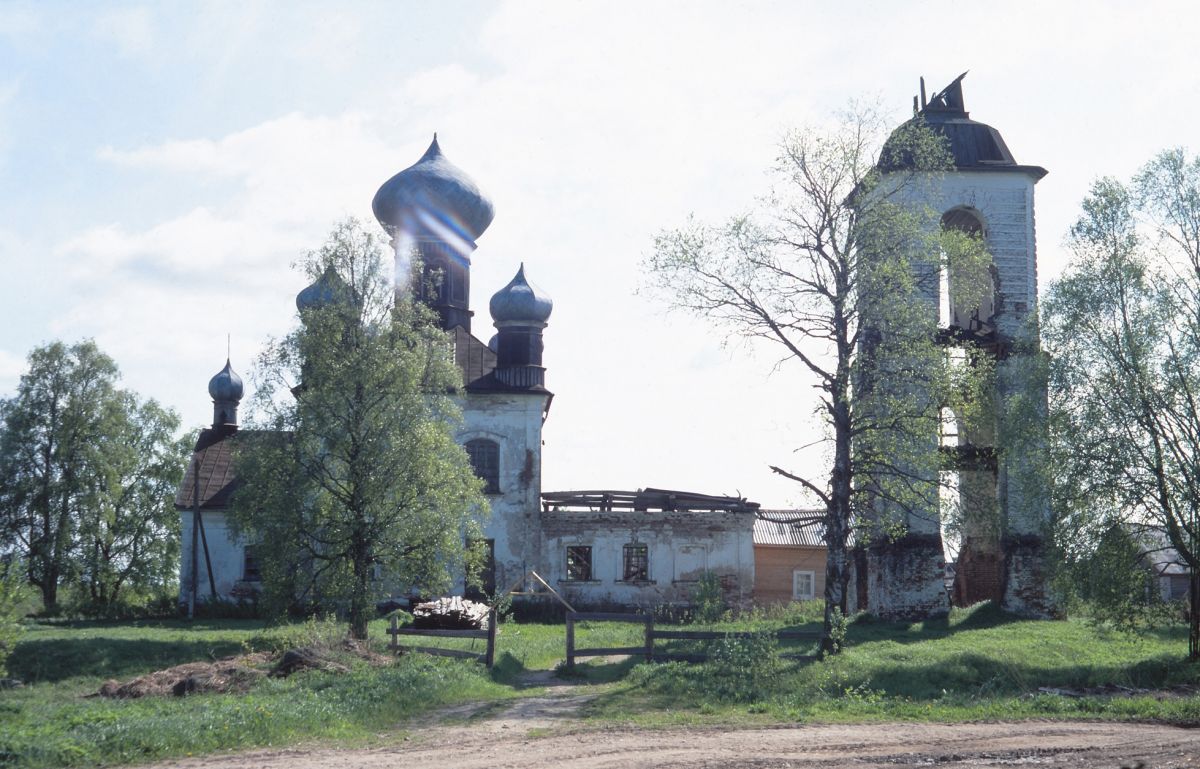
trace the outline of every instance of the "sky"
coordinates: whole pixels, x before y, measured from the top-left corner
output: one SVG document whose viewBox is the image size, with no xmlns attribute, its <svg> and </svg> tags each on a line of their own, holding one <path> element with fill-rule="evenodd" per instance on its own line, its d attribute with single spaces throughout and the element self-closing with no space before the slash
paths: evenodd
<svg viewBox="0 0 1200 769">
<path fill-rule="evenodd" d="M 657 232 L 695 217 L 715 224 L 750 209 L 769 186 L 766 172 L 787 129 L 825 123 L 852 100 L 875 102 L 899 124 L 908 117 L 921 75 L 932 93 L 968 69 L 963 94 L 971 116 L 999 129 L 1018 162 L 1048 168 L 1035 193 L 1041 291 L 1068 264 L 1063 239 L 1092 180 L 1102 175 L 1126 178 L 1159 150 L 1177 145 L 1200 151 L 1200 5 L 1182 2 L 563 2 L 0 2 L 0 254 L 4 291 L 0 329 L 0 396 L 13 393 L 29 350 L 48 341 L 93 338 L 121 367 L 124 385 L 176 409 L 189 429 L 212 421 L 206 382 L 224 365 L 228 337 L 233 366 L 249 382 L 257 352 L 296 323 L 294 296 L 307 283 L 293 265 L 347 215 L 374 225 L 369 204 L 379 184 L 420 158 L 435 131 L 447 157 L 473 177 L 496 205 L 496 217 L 472 258 L 475 335 L 490 337 L 487 301 L 525 263 L 528 277 L 556 302 L 545 337 L 548 387 L 557 394 L 544 429 L 543 490 L 665 487 L 743 496 L 772 508 L 807 504 L 794 483 L 771 474 L 768 464 L 819 477 L 824 473 L 815 393 L 796 367 L 768 348 L 732 343 L 702 319 L 667 312 L 661 297 L 647 292 L 643 266 Z"/>
</svg>

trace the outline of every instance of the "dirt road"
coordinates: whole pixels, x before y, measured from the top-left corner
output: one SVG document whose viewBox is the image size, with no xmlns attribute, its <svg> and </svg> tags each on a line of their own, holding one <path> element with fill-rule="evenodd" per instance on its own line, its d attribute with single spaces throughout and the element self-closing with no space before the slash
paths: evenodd
<svg viewBox="0 0 1200 769">
<path fill-rule="evenodd" d="M 780 767 L 838 769 L 993 766 L 1175 769 L 1200 766 L 1200 730 L 1153 725 L 1070 722 L 1028 722 L 944 725 L 903 723 L 795 726 L 747 729 L 687 728 L 652 730 L 629 728 L 583 728 L 576 719 L 578 708 L 590 698 L 585 687 L 556 686 L 541 694 L 491 709 L 469 706 L 441 713 L 437 721 L 458 720 L 459 724 L 415 729 L 408 740 L 385 748 L 260 751 L 196 759 L 161 765 L 191 769 L 326 769 L 381 769 L 395 767 L 461 767 L 465 769 L 502 769 L 506 767 L 620 769 L 639 767 L 682 767 L 760 769 Z"/>
</svg>

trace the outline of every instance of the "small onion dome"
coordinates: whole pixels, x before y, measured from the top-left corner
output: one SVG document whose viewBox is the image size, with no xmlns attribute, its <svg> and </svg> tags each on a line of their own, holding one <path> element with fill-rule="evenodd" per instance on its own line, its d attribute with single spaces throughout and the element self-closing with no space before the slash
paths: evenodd
<svg viewBox="0 0 1200 769">
<path fill-rule="evenodd" d="M 331 264 L 316 281 L 298 293 L 296 299 L 297 310 L 302 311 L 329 306 L 340 303 L 346 303 L 351 296 L 351 290 Z"/>
<path fill-rule="evenodd" d="M 487 345 L 490 350 L 494 353 L 498 353 L 499 349 L 499 334 L 493 334 L 489 340 Z"/>
<path fill-rule="evenodd" d="M 510 283 L 491 297 L 489 307 L 491 316 L 495 322 L 524 322 L 545 323 L 551 314 L 553 307 L 553 302 L 545 293 L 527 281 L 522 263 L 517 273 Z"/>
<path fill-rule="evenodd" d="M 413 234 L 433 235 L 440 240 L 446 240 L 447 232 L 474 241 L 487 229 L 494 217 L 493 205 L 466 173 L 451 163 L 442 153 L 435 134 L 432 143 L 418 162 L 395 175 L 380 187 L 372 202 L 373 213 L 386 230 L 400 229 Z"/>
<path fill-rule="evenodd" d="M 240 401 L 244 392 L 242 379 L 232 370 L 230 362 L 228 358 L 224 368 L 211 379 L 208 385 L 208 392 L 214 401 Z"/>
</svg>

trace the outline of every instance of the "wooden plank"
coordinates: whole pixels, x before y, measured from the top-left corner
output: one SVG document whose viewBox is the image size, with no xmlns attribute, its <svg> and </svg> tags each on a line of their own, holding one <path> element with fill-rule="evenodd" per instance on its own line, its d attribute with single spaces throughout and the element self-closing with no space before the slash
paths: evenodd
<svg viewBox="0 0 1200 769">
<path fill-rule="evenodd" d="M 495 658 L 496 637 L 498 630 L 498 621 L 497 612 L 494 606 L 489 610 L 489 622 L 487 632 L 487 643 L 485 659 L 485 664 L 489 669 L 493 667 Z"/>
<path fill-rule="evenodd" d="M 716 640 L 726 637 L 747 638 L 759 635 L 758 633 L 741 631 L 733 632 L 709 631 L 679 631 L 654 629 L 654 637 L 658 639 L 699 640 Z M 820 631 L 780 631 L 774 634 L 779 640 L 819 640 L 821 636 Z"/>
<path fill-rule="evenodd" d="M 391 640 L 389 642 L 388 648 L 394 652 L 398 651 L 398 642 L 396 633 L 398 628 L 398 619 L 394 614 L 391 618 L 390 625 L 388 631 L 391 636 Z"/>
<path fill-rule="evenodd" d="M 624 622 L 642 624 L 646 621 L 646 615 L 637 613 L 582 612 L 571 612 L 568 616 L 576 621 L 605 621 Z"/>
<path fill-rule="evenodd" d="M 388 632 L 400 635 L 457 638 L 487 639 L 489 632 L 485 629 L 472 630 L 460 629 L 426 629 L 405 626 Z"/>
<path fill-rule="evenodd" d="M 574 669 L 575 661 L 574 647 L 575 643 L 574 634 L 574 621 L 573 616 L 574 612 L 568 612 L 566 620 L 566 665 L 568 669 Z"/>
<path fill-rule="evenodd" d="M 603 647 L 579 649 L 574 650 L 574 657 L 587 657 L 617 655 L 642 655 L 644 652 L 644 646 L 638 646 L 634 647 Z"/>
<path fill-rule="evenodd" d="M 714 640 L 722 638 L 728 635 L 732 635 L 738 637 L 744 637 L 751 634 L 745 633 L 728 633 L 713 631 L 679 631 L 655 629 L 654 636 L 657 639 L 709 640 Z"/>
<path fill-rule="evenodd" d="M 704 654 L 686 653 L 672 653 L 655 651 L 653 661 L 681 661 L 699 663 L 707 661 L 708 656 Z"/>
<path fill-rule="evenodd" d="M 530 569 L 529 573 L 551 592 L 558 601 L 563 604 L 567 611 L 574 611 L 573 607 L 544 579 L 534 570 Z"/>
<path fill-rule="evenodd" d="M 403 651 L 413 651 L 420 652 L 432 655 L 462 658 L 476 660 L 482 660 L 485 655 L 477 652 L 436 647 L 414 646 L 403 645 L 398 648 Z"/>
<path fill-rule="evenodd" d="M 653 658 L 654 644 L 653 646 L 654 632 L 653 615 L 646 615 L 644 633 L 643 653 L 645 661 L 651 662 Z"/>
</svg>

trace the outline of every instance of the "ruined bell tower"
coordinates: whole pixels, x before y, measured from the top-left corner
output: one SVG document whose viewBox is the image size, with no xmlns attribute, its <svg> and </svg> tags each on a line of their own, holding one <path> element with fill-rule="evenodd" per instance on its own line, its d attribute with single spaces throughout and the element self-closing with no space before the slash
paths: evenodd
<svg viewBox="0 0 1200 769">
<path fill-rule="evenodd" d="M 1046 394 L 1037 373 L 1040 350 L 1036 329 L 1037 271 L 1034 206 L 1035 184 L 1048 173 L 1042 167 L 1018 164 L 997 129 L 969 118 L 961 88 L 965 73 L 927 100 L 922 79 L 920 101 L 914 100 L 914 118 L 945 139 L 954 168 L 921 188 L 921 198 L 912 203 L 929 207 L 940 216 L 940 226 L 981 238 L 991 256 L 991 290 L 964 305 L 956 297 L 981 294 L 961 289 L 953 268 L 941 277 L 938 293 L 940 316 L 938 338 L 952 356 L 994 363 L 995 380 L 970 425 L 958 415 L 944 413 L 940 445 L 944 479 L 950 479 L 941 508 L 953 511 L 958 522 L 958 561 L 950 599 L 958 606 L 991 599 L 1006 609 L 1025 616 L 1048 616 L 1054 612 L 1047 590 L 1045 527 L 1050 517 L 1049 500 L 1039 481 L 1037 451 L 1045 424 Z M 900 538 L 877 542 L 859 553 L 856 572 L 857 607 L 888 617 L 920 618 L 945 610 L 939 513 L 931 510 L 927 520 Z"/>
</svg>

